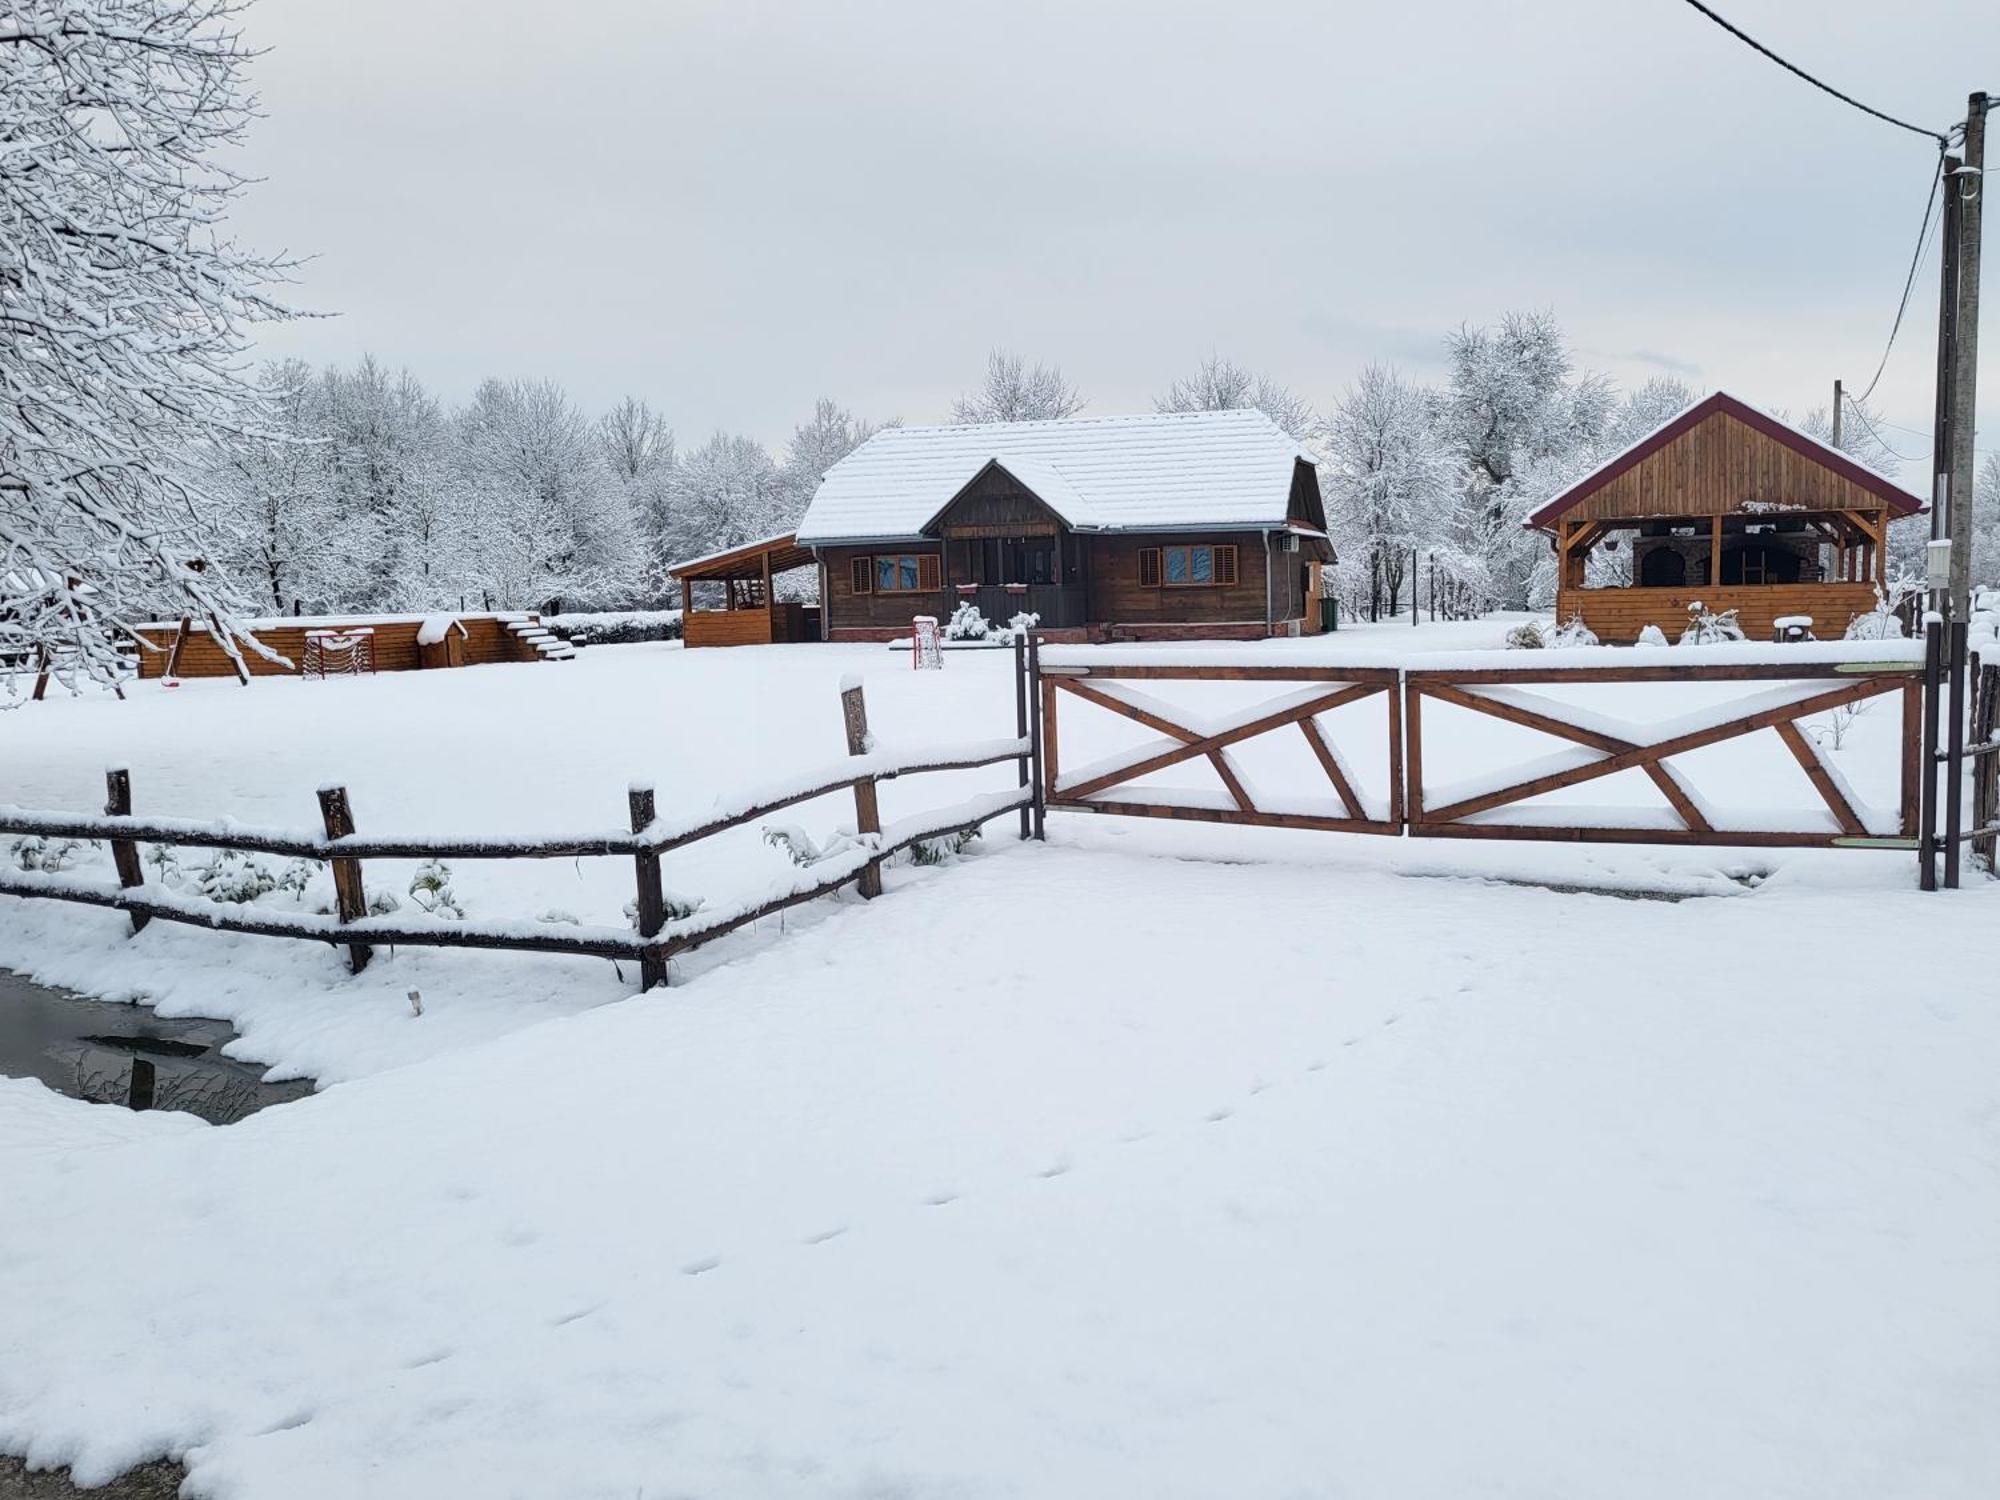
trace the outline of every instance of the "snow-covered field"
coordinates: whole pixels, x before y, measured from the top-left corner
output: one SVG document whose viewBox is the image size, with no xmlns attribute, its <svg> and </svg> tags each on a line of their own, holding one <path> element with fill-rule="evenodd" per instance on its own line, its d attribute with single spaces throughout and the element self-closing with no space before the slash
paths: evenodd
<svg viewBox="0 0 2000 1500">
<path fill-rule="evenodd" d="M 388 954 L 354 979 L 325 948 L 156 925 L 134 940 L 113 913 L 0 902 L 0 962 L 82 989 L 233 1018 L 249 1055 L 332 1086 L 228 1128 L 84 1105 L 1 1079 L 0 1447 L 98 1479 L 162 1451 L 185 1456 L 196 1494 L 299 1497 L 573 1496 L 1987 1496 L 2000 1482 L 2000 1254 L 1995 1015 L 1976 990 L 2000 960 L 2000 912 L 1987 888 L 1920 896 L 1906 854 L 1457 845 L 1052 816 L 1047 846 L 1017 844 L 1003 824 L 955 866 L 892 869 L 885 899 L 819 902 L 677 963 L 674 989 L 641 999 L 602 961 L 446 952 Z M 966 652 L 926 675 L 878 648 L 590 649 L 575 662 L 336 682 L 207 683 L 25 708 L 3 720 L 7 801 L 95 808 L 107 762 L 130 764 L 139 810 L 309 826 L 321 781 L 345 782 L 365 832 L 615 827 L 635 776 L 678 812 L 841 755 L 838 681 L 862 673 L 877 737 L 893 746 L 1012 733 L 1007 655 Z M 456 867 L 470 914 L 620 920 L 629 861 Z M 784 867 L 754 828 L 672 860 L 668 884 L 722 902 Z M 1890 805 L 1893 704 L 1844 724 L 1836 762 L 1867 801 Z M 1720 806 L 1815 805 L 1777 759 L 1716 759 L 1702 784 Z M 1341 632 L 1343 651 L 1482 646 L 1502 625 Z M 1005 768 L 886 785 L 891 818 L 1012 781 Z M 1065 714 L 1065 763 L 1117 750 L 1125 726 Z M 1337 735 L 1365 784 L 1381 772 L 1364 704 Z M 851 812 L 834 798 L 785 815 L 817 838 Z M 1563 892 L 1512 881 L 1685 894 L 1678 903 Z M 1490 760 L 1493 747 L 1439 725 L 1439 754 Z M 1596 706 L 1660 720 L 1689 709 L 1664 700 Z"/>
</svg>

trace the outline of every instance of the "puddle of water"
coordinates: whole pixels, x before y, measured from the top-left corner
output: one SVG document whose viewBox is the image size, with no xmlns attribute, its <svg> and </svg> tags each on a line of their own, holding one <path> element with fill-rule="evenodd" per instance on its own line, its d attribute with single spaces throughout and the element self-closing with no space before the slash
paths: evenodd
<svg viewBox="0 0 2000 1500">
<path fill-rule="evenodd" d="M 0 969 L 0 1075 L 35 1078 L 62 1094 L 92 1102 L 125 1105 L 134 1099 L 135 1074 L 142 1099 L 150 1076 L 150 1108 L 186 1111 L 217 1124 L 232 1123 L 260 1109 L 312 1094 L 309 1079 L 269 1085 L 261 1081 L 262 1068 L 223 1056 L 222 1048 L 236 1037 L 228 1023 L 209 1019 L 163 1019 L 146 1007 L 98 1001 L 46 987 Z"/>
</svg>

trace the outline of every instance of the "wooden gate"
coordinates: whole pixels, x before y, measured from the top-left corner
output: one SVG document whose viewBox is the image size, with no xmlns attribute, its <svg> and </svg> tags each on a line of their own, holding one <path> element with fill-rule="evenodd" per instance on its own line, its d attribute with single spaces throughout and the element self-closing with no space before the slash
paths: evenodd
<svg viewBox="0 0 2000 1500">
<path fill-rule="evenodd" d="M 1917 848 L 1923 667 L 1917 662 L 1893 660 L 1712 665 L 1407 671 L 1405 694 L 1409 772 L 1408 821 L 1412 835 L 1600 842 L 1825 847 Z M 1816 791 L 1831 819 L 1828 827 L 1720 826 L 1674 757 L 1768 729 L 1775 732 Z M 1571 748 L 1570 763 L 1484 777 L 1485 784 L 1457 787 L 1441 804 L 1432 801 L 1424 776 L 1424 707 L 1427 699 L 1540 732 Z M 1896 692 L 1902 693 L 1898 806 L 1892 815 L 1873 819 L 1798 721 Z M 1660 726 L 1622 725 L 1520 688 L 1552 684 L 1702 683 L 1774 684 L 1765 692 Z M 1658 825 L 1589 818 L 1559 805 L 1523 807 L 1527 800 L 1627 770 L 1643 771 L 1664 797 L 1672 813 Z"/>
<path fill-rule="evenodd" d="M 1061 664 L 1039 664 L 1042 790 L 1047 808 L 1276 827 L 1395 835 L 1403 830 L 1401 701 L 1398 669 L 1184 664 L 1079 663 L 1067 659 Z M 1302 736 L 1332 795 L 1320 807 L 1260 798 L 1229 750 L 1254 739 L 1295 733 Z M 1066 774 L 1060 768 L 1060 705 L 1065 698 L 1093 706 L 1156 731 L 1162 737 Z M 1385 700 L 1387 787 L 1383 797 L 1372 797 L 1356 776 L 1321 716 L 1376 696 Z M 1208 720 L 1134 689 L 1134 681 L 1297 684 L 1293 691 Z M 1220 794 L 1133 785 L 1143 777 L 1185 763 L 1206 763 L 1223 784 Z"/>
</svg>

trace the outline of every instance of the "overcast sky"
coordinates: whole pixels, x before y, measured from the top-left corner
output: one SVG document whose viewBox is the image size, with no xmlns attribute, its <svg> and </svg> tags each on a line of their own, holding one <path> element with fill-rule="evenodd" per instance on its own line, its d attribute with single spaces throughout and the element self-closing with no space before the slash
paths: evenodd
<svg viewBox="0 0 2000 1500">
<path fill-rule="evenodd" d="M 293 299 L 336 316 L 271 332 L 267 352 L 346 362 L 369 350 L 458 400 L 485 374 L 555 378 L 592 409 L 634 393 L 665 412 L 686 445 L 723 426 L 778 444 L 823 393 L 874 419 L 940 420 L 996 343 L 1062 365 L 1100 415 L 1138 409 L 1211 350 L 1266 371 L 1324 404 L 1370 360 L 1435 378 L 1445 329 L 1515 308 L 1552 307 L 1584 360 L 1628 386 L 1663 372 L 1796 412 L 1827 401 L 1836 375 L 1858 388 L 1876 368 L 1913 246 L 1936 148 L 1799 84 L 1676 0 L 1464 0 L 1358 5 L 1315 0 L 814 4 L 657 0 L 257 0 L 247 18 L 266 113 L 247 153 L 264 179 L 237 218 L 247 242 L 313 256 Z M 2000 90 L 2000 7 L 1991 0 L 1720 0 L 1726 15 L 1808 68 L 1888 111 L 1941 129 L 1961 117 L 1971 87 Z M 1937 300 L 1933 258 L 1877 398 L 1889 420 L 1928 432 Z M 1988 317 L 1981 446 L 2000 443 L 1999 320 Z M 1926 437 L 1889 431 L 1904 453 L 1925 454 Z"/>
</svg>

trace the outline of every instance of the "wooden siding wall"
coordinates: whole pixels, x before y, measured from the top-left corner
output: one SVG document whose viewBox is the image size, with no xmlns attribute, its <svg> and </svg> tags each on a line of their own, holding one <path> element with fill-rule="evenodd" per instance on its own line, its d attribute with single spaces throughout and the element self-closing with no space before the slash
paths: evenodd
<svg viewBox="0 0 2000 1500">
<path fill-rule="evenodd" d="M 854 557 L 882 554 L 940 554 L 936 541 L 920 544 L 825 548 L 819 553 L 826 568 L 825 605 L 831 630 L 896 628 L 907 631 L 914 615 L 929 614 L 946 621 L 952 612 L 954 596 L 942 586 L 938 590 L 857 595 L 852 591 L 851 562 Z M 939 577 L 944 577 L 940 561 Z"/>
<path fill-rule="evenodd" d="M 1717 412 L 1613 479 L 1564 513 L 1565 520 L 1717 515 L 1737 513 L 1749 502 L 1777 503 L 1817 510 L 1877 510 L 1883 500 L 1840 474 L 1770 438 L 1724 412 Z"/>
<path fill-rule="evenodd" d="M 683 637 L 686 648 L 796 642 L 817 638 L 807 632 L 805 606 L 798 602 L 780 600 L 761 608 L 689 611 L 683 617 Z"/>
<path fill-rule="evenodd" d="M 944 536 L 969 536 L 1049 534 L 1063 530 L 1059 519 L 1040 500 L 1004 470 L 989 468 L 974 480 L 939 517 L 939 528 Z"/>
<path fill-rule="evenodd" d="M 1656 626 L 1675 642 L 1687 625 L 1689 605 L 1698 600 L 1716 613 L 1735 608 L 1746 636 L 1753 641 L 1770 641 L 1777 618 L 1801 615 L 1812 617 L 1818 639 L 1840 639 L 1852 618 L 1875 608 L 1876 596 L 1873 584 L 1836 582 L 1710 587 L 1698 581 L 1681 588 L 1628 588 L 1560 589 L 1555 614 L 1563 622 L 1579 614 L 1586 625 L 1606 643 L 1631 644 L 1648 624 Z"/>
<path fill-rule="evenodd" d="M 1121 534 L 1088 538 L 1089 620 L 1114 625 L 1249 623 L 1261 625 L 1265 618 L 1265 550 L 1261 534 L 1217 532 L 1208 534 L 1162 535 Z M 1139 552 L 1148 548 L 1180 545 L 1235 545 L 1238 550 L 1238 581 L 1231 586 L 1147 587 L 1139 582 Z M 1274 578 L 1274 604 L 1283 605 L 1289 596 L 1283 584 Z M 1275 618 L 1282 620 L 1296 616 L 1296 607 L 1290 616 L 1278 607 Z"/>
<path fill-rule="evenodd" d="M 458 616 L 465 629 L 464 664 L 471 665 L 539 659 L 533 648 L 506 630 L 504 621 L 494 616 Z M 374 662 L 377 671 L 413 670 L 419 667 L 417 637 L 422 622 L 414 619 L 378 621 L 356 618 L 351 625 L 371 627 Z M 258 639 L 292 663 L 287 668 L 244 649 L 244 657 L 252 676 L 296 675 L 302 666 L 306 629 L 339 629 L 340 625 L 276 625 L 255 630 Z M 235 668 L 217 640 L 199 626 L 191 632 L 177 668 L 178 675 L 189 678 L 235 676 Z M 177 631 L 175 625 L 142 629 L 138 634 L 160 649 L 138 652 L 139 676 L 150 679 L 163 676 Z"/>
</svg>

